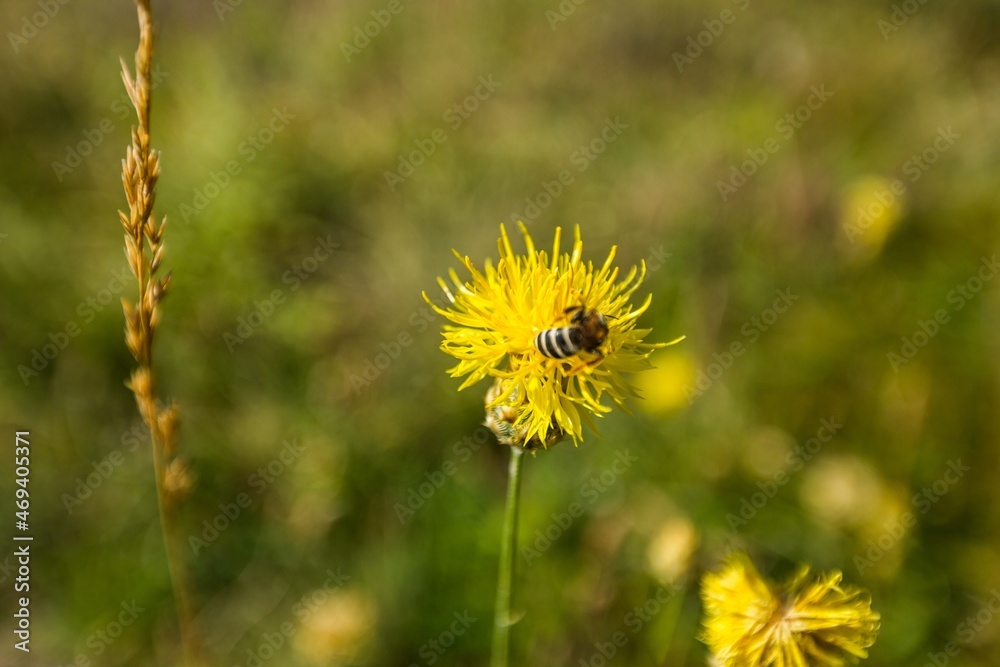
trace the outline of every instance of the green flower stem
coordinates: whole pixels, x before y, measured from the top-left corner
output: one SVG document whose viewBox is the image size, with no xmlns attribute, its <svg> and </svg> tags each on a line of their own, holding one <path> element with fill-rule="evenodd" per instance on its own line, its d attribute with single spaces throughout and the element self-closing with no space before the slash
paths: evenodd
<svg viewBox="0 0 1000 667">
<path fill-rule="evenodd" d="M 512 445 L 510 462 L 505 514 L 502 532 L 500 564 L 497 585 L 494 626 L 492 644 L 491 667 L 508 667 L 511 592 L 516 550 L 521 462 L 525 450 Z"/>
</svg>

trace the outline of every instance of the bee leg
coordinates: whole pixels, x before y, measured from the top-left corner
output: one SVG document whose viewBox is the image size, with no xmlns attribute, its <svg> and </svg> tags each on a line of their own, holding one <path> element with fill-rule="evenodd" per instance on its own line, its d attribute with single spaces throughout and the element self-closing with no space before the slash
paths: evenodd
<svg viewBox="0 0 1000 667">
<path fill-rule="evenodd" d="M 605 359 L 605 355 L 599 352 L 597 357 L 591 360 L 582 362 L 567 373 L 569 375 L 573 375 L 578 373 L 586 368 L 595 366 Z"/>
</svg>

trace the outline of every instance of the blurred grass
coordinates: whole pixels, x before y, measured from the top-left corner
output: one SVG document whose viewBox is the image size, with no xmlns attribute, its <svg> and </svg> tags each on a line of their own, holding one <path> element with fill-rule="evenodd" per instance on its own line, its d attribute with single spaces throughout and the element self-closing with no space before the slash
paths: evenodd
<svg viewBox="0 0 1000 667">
<path fill-rule="evenodd" d="M 159 3 L 157 60 L 166 76 L 154 95 L 153 143 L 163 154 L 157 211 L 169 217 L 167 266 L 175 276 L 157 348 L 163 390 L 182 405 L 182 444 L 198 477 L 184 520 L 195 535 L 242 491 L 254 502 L 194 560 L 206 632 L 220 664 L 240 664 L 287 620 L 295 630 L 271 664 L 430 664 L 420 648 L 449 629 L 454 611 L 478 618 L 440 662 L 481 665 L 487 656 L 506 454 L 490 442 L 464 460 L 453 448 L 482 421 L 482 387 L 456 394 L 437 344 L 440 318 L 424 318 L 421 290 L 437 296 L 436 277 L 455 264 L 452 247 L 478 261 L 495 254 L 496 231 L 567 168 L 575 179 L 529 227 L 543 248 L 555 226 L 581 225 L 590 257 L 617 243 L 621 265 L 632 265 L 662 246 L 671 256 L 647 278 L 654 305 L 644 318 L 659 341 L 687 334 L 640 383 L 648 397 L 632 418 L 615 413 L 578 450 L 564 444 L 525 462 L 522 543 L 531 543 L 625 447 L 640 459 L 528 568 L 521 559 L 514 604 L 526 614 L 513 633 L 513 657 L 526 664 L 579 664 L 661 585 L 647 562 L 660 527 L 681 517 L 697 529 L 697 545 L 672 612 L 636 633 L 617 659 L 632 664 L 703 664 L 696 579 L 732 546 L 746 547 L 770 573 L 807 561 L 871 589 L 884 627 L 867 665 L 921 664 L 951 641 L 1000 584 L 996 443 L 998 291 L 991 281 L 959 311 L 946 297 L 996 251 L 1000 61 L 996 44 L 1000 4 L 927 5 L 884 40 L 877 26 L 893 6 L 849 1 L 821 9 L 795 4 L 674 3 L 583 4 L 552 31 L 544 13 L 557 5 L 522 3 L 409 3 L 348 63 L 340 47 L 385 4 L 300 2 L 271 7 L 243 3 L 219 20 L 211 3 Z M 125 265 L 114 209 L 123 206 L 118 167 L 131 123 L 112 106 L 123 93 L 116 59 L 134 51 L 134 15 L 129 3 L 67 4 L 19 51 L 1 49 L 0 236 L 0 410 L 8 431 L 27 426 L 33 433 L 34 618 L 39 661 L 68 665 L 81 652 L 101 665 L 170 663 L 178 650 L 147 447 L 121 440 L 139 421 L 124 382 L 130 367 L 117 295 L 87 322 L 77 306 L 98 295 Z M 959 458 L 972 468 L 879 563 L 859 574 L 853 559 Z M 905 183 L 898 220 L 883 242 L 859 256 L 842 226 L 877 181 Z M 735 535 L 726 520 L 830 416 L 845 427 Z M 942 307 L 952 318 L 897 375 L 886 358 Z M 738 18 L 680 74 L 672 57 L 728 6 Z M 677 391 L 738 340 L 747 351 L 693 403 Z M 62 497 L 116 448 L 126 460 L 70 515 Z M 384 176 L 437 127 L 448 137 L 406 181 L 390 192 Z M 771 136 L 781 147 L 724 203 L 716 185 Z M 404 525 L 393 509 L 447 460 L 458 469 Z M 87 639 L 133 598 L 146 610 L 98 657 Z M 570 159 L 610 117 L 630 126 L 582 173 Z M 82 331 L 26 385 L 17 370 L 72 320 Z M 835 93 L 790 140 L 774 125 L 822 84 Z M 286 299 L 232 354 L 223 338 L 277 289 Z M 996 665 L 998 624 L 989 623 L 961 648 L 961 665 Z M 442 116 L 490 74 L 502 85 L 453 131 Z M 949 125 L 961 136 L 914 182 L 903 166 Z M 306 451 L 258 495 L 250 477 L 295 438 Z M 770 305 L 778 288 L 801 297 L 751 344 L 741 329 Z M 356 392 L 351 379 L 404 331 L 413 341 L 367 386 Z M 115 127 L 60 181 L 52 166 L 106 118 Z M 239 146 L 269 122 L 276 107 L 296 116 L 249 163 Z M 283 277 L 328 237 L 341 246 L 295 289 Z M 291 611 L 340 567 L 350 580 L 308 615 Z M 242 168 L 196 216 L 182 213 L 232 159 Z M 3 24 L 14 32 L 39 6 L 18 0 L 0 8 Z M 10 498 L 12 474 L 2 475 L 0 492 Z"/>
</svg>

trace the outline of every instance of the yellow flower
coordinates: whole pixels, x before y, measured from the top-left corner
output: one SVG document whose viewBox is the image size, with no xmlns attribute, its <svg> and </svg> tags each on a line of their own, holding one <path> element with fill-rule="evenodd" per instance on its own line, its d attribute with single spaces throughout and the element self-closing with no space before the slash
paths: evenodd
<svg viewBox="0 0 1000 667">
<path fill-rule="evenodd" d="M 880 252 L 889 237 L 901 221 L 906 209 L 905 192 L 897 193 L 894 182 L 882 176 L 866 176 L 851 183 L 843 196 L 843 210 L 841 216 L 841 225 L 846 235 L 839 237 L 842 249 L 850 256 L 863 261 L 871 260 Z"/>
<path fill-rule="evenodd" d="M 460 360 L 449 372 L 452 377 L 468 376 L 459 389 L 463 389 L 487 377 L 499 378 L 486 409 L 501 407 L 513 419 L 508 432 L 517 434 L 518 444 L 529 447 L 531 443 L 548 445 L 564 433 L 580 441 L 583 421 L 595 428 L 591 415 L 601 416 L 612 409 L 600 402 L 604 394 L 622 408 L 626 396 L 637 394 L 623 376 L 650 367 L 648 357 L 654 349 L 665 345 L 642 343 L 649 330 L 636 328 L 636 319 L 649 307 L 651 296 L 636 308 L 629 300 L 645 277 L 645 265 L 634 267 L 619 281 L 619 270 L 613 266 L 614 247 L 601 267 L 582 260 L 582 240 L 577 226 L 572 252 L 560 254 L 561 229 L 556 229 L 552 254 L 537 250 L 524 225 L 520 225 L 527 253 L 516 255 L 503 225 L 498 243 L 500 258 L 495 267 L 488 259 L 481 273 L 469 258 L 455 253 L 472 277 L 463 282 L 453 269 L 449 272 L 454 288 L 438 278 L 450 305 L 443 309 L 424 296 L 433 308 L 455 325 L 444 326 L 442 350 Z M 535 335 L 544 330 L 571 325 L 573 314 L 581 309 L 593 310 L 604 315 L 609 332 L 597 352 L 580 351 L 563 359 L 548 358 L 534 346 Z"/>
<path fill-rule="evenodd" d="M 730 557 L 719 572 L 707 574 L 701 582 L 706 615 L 702 639 L 711 649 L 718 664 L 725 667 L 836 667 L 868 657 L 867 650 L 875 641 L 879 628 L 879 614 L 871 609 L 868 591 L 842 584 L 840 571 L 811 574 L 808 566 L 801 567 L 797 574 L 782 586 L 774 586 L 763 579 L 745 554 L 736 554 Z"/>
</svg>

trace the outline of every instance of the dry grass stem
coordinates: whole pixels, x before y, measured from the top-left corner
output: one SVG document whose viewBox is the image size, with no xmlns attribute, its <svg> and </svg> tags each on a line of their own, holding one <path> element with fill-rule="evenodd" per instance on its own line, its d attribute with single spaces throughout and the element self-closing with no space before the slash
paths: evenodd
<svg viewBox="0 0 1000 667">
<path fill-rule="evenodd" d="M 174 404 L 164 405 L 158 400 L 153 368 L 153 343 L 160 316 L 159 307 L 169 288 L 170 276 L 156 277 L 164 256 L 163 236 L 166 225 L 165 217 L 158 225 L 153 215 L 156 183 L 159 175 L 159 155 L 150 146 L 151 73 L 154 39 L 149 0 L 136 0 L 141 39 L 135 57 L 135 77 L 122 59 L 122 78 L 129 97 L 136 111 L 138 124 L 132 130 L 132 140 L 122 164 L 122 177 L 128 205 L 128 213 L 118 211 L 125 233 L 125 255 L 138 284 L 138 298 L 135 304 L 123 299 L 126 326 L 125 341 L 137 364 L 127 384 L 135 396 L 140 414 L 151 432 L 159 511 L 181 631 L 185 659 L 188 665 L 202 665 L 201 641 L 193 620 L 194 614 L 188 581 L 184 546 L 177 529 L 175 507 L 191 486 L 191 478 L 182 461 L 177 458 L 176 445 L 178 410 Z"/>
</svg>

